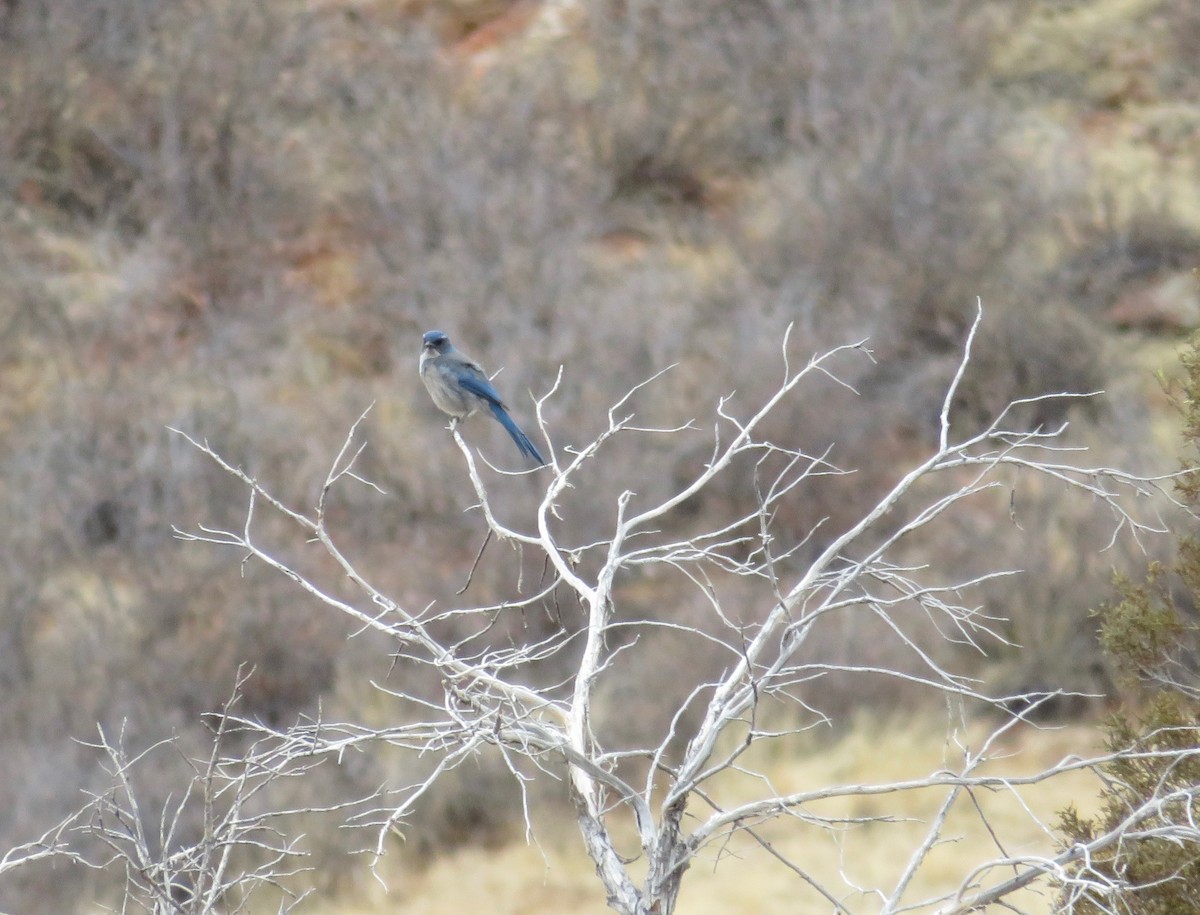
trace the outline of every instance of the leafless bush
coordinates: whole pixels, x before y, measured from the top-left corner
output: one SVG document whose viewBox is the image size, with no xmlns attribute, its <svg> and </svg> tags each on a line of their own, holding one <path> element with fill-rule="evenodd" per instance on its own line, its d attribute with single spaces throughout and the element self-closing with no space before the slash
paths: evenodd
<svg viewBox="0 0 1200 915">
<path fill-rule="evenodd" d="M 1200 236 L 1172 213 L 1169 201 L 1140 200 L 1128 216 L 1122 215 L 1116 201 L 1108 200 L 1095 219 L 1083 225 L 1073 252 L 1064 260 L 1054 279 L 1054 285 L 1085 314 L 1100 315 L 1137 284 L 1158 279 L 1172 272 L 1186 270 L 1200 261 Z"/>
<path fill-rule="evenodd" d="M 776 157 L 784 145 L 792 94 L 803 90 L 808 47 L 794 45 L 795 33 L 789 26 L 807 14 L 768 2 L 750 2 L 735 8 L 715 2 L 657 4 L 606 2 L 587 4 L 587 36 L 597 72 L 595 95 L 587 100 L 596 155 L 613 176 L 613 194 L 626 198 L 644 194 L 663 202 L 703 208 L 708 198 L 707 182 L 713 175 Z"/>
<path fill-rule="evenodd" d="M 1194 59 L 1200 52 L 1200 14 L 1195 5 L 1179 0 L 1165 5 L 1165 15 L 1168 31 L 1176 44 L 1179 60 Z M 1195 87 L 1195 72 L 1186 68 L 1179 68 L 1172 76 L 1181 83 L 1185 90 Z"/>
<path fill-rule="evenodd" d="M 238 699 L 236 694 L 213 716 L 214 730 L 208 754 L 194 758 L 180 737 L 171 738 L 139 751 L 130 750 L 123 730 L 110 736 L 102 728 L 97 745 L 112 785 L 95 793 L 73 826 L 75 858 L 90 867 L 122 873 L 122 889 L 115 907 L 158 913 L 250 912 L 250 899 L 259 893 L 277 896 L 279 913 L 290 912 L 308 892 L 293 879 L 306 870 L 304 841 L 289 824 L 303 815 L 348 809 L 355 801 L 343 802 L 323 812 L 310 798 L 297 810 L 278 807 L 280 783 L 306 775 L 316 763 L 292 760 L 267 761 L 238 733 L 233 715 Z M 145 786 L 145 773 L 155 782 L 166 767 L 149 761 L 166 754 L 186 772 L 182 792 L 163 796 Z"/>
<path fill-rule="evenodd" d="M 8 178 L 28 202 L 51 205 L 84 224 L 110 226 L 126 240 L 147 235 L 173 243 L 189 257 L 179 268 L 198 265 L 206 293 L 221 301 L 257 279 L 250 260 L 269 253 L 268 239 L 288 221 L 304 222 L 313 195 L 303 180 L 309 163 L 296 145 L 280 144 L 277 138 L 287 131 L 289 112 L 301 101 L 289 93 L 291 73 L 310 45 L 308 17 L 295 17 L 276 4 L 244 5 L 215 0 L 197 4 L 163 4 L 133 0 L 81 3 L 74 0 L 33 0 L 13 6 L 0 39 L 4 48 L 3 102 L 9 127 L 0 138 L 0 153 L 15 164 Z"/>
</svg>

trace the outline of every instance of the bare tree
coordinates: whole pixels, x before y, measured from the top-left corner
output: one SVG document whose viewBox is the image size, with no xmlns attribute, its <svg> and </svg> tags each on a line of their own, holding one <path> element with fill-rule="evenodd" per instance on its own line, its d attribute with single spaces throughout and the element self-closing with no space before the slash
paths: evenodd
<svg viewBox="0 0 1200 915">
<path fill-rule="evenodd" d="M 1082 450 L 1063 443 L 1064 428 L 1014 429 L 1019 408 L 1041 400 L 1092 395 L 1058 393 L 1011 404 L 986 428 L 958 436 L 951 407 L 971 357 L 977 319 L 937 419 L 937 442 L 872 508 L 843 530 L 826 532 L 817 518 L 806 535 L 787 538 L 776 516 L 791 492 L 850 472 L 834 464 L 831 448 L 812 454 L 762 433 L 774 409 L 819 377 L 838 382 L 843 359 L 871 358 L 864 342 L 840 347 L 794 366 L 785 336 L 776 392 L 748 415 L 739 415 L 730 397 L 717 401 L 710 457 L 694 478 L 658 504 L 639 505 L 632 488 L 617 498 L 615 524 L 586 543 L 564 543 L 559 515 L 584 467 L 602 457 L 614 435 L 677 435 L 696 426 L 642 428 L 628 406 L 636 388 L 609 410 L 606 427 L 584 448 L 552 454 L 548 481 L 534 517 L 521 526 L 497 517 L 476 455 L 454 429 L 489 534 L 545 561 L 549 572 L 533 594 L 491 605 L 408 607 L 377 588 L 335 541 L 325 518 L 330 491 L 356 480 L 362 415 L 349 432 L 310 512 L 289 507 L 206 442 L 188 439 L 247 486 L 249 505 L 240 531 L 205 527 L 176 533 L 184 540 L 228 546 L 286 576 L 330 609 L 390 638 L 396 664 L 435 671 L 443 687 L 437 699 L 404 688 L 387 690 L 397 703 L 393 727 L 314 721 L 264 732 L 255 760 L 264 766 L 334 755 L 376 743 L 411 749 L 437 762 L 413 784 L 393 789 L 374 819 L 376 855 L 441 776 L 491 746 L 503 757 L 523 793 L 531 776 L 566 777 L 582 836 L 613 909 L 628 915 L 666 915 L 674 909 L 683 877 L 698 855 L 743 832 L 759 841 L 835 912 L 849 913 L 864 899 L 877 911 L 969 912 L 998 901 L 1016 908 L 1013 893 L 1038 880 L 1062 883 L 1069 908 L 1072 887 L 1098 891 L 1083 862 L 1096 850 L 1157 828 L 1160 810 L 1181 801 L 1178 790 L 1149 800 L 1115 829 L 1090 841 L 1036 855 L 1013 854 L 975 801 L 977 791 L 1007 791 L 1020 801 L 1023 788 L 1140 752 L 1135 749 L 1089 758 L 1070 757 L 1030 774 L 1003 768 L 1001 744 L 1058 692 L 1052 689 L 997 697 L 928 650 L 914 620 L 932 624 L 943 643 L 961 643 L 980 654 L 1004 641 L 997 618 L 969 602 L 971 588 L 1006 571 L 966 579 L 897 558 L 912 536 L 986 491 L 1013 487 L 1013 475 L 1037 476 L 1103 504 L 1111 513 L 1113 538 L 1162 531 L 1134 506 L 1140 499 L 1170 499 L 1155 479 L 1086 463 Z M 953 728 L 963 726 L 971 709 L 992 709 L 992 727 L 975 749 L 953 732 L 946 738 L 958 757 L 917 778 L 874 784 L 826 784 L 795 792 L 778 791 L 761 772 L 751 751 L 794 736 L 824 717 L 806 698 L 806 685 L 833 674 L 851 678 L 886 677 L 946 700 Z M 873 887 L 834 885 L 779 849 L 763 830 L 786 817 L 833 831 L 860 823 L 888 821 L 888 816 L 834 817 L 817 812 L 828 799 L 889 798 L 940 791 L 941 801 L 894 882 Z M 605 732 L 595 701 L 621 655 L 639 636 L 664 629 L 715 648 L 726 660 L 712 675 L 700 669 L 666 727 L 644 747 L 619 747 Z M 805 649 L 823 620 L 866 617 L 879 623 L 915 661 L 915 668 L 830 663 Z M 621 611 L 619 577 L 657 569 L 671 571 L 700 594 L 710 614 L 703 625 L 630 617 Z M 922 896 L 916 879 L 947 834 L 951 812 L 976 806 L 995 842 L 953 889 Z M 734 468 L 752 466 L 756 503 L 703 530 L 676 537 L 664 532 L 674 511 Z M 490 637 L 497 618 L 548 602 L 565 591 L 581 604 L 584 621 L 522 644 Z M 298 538 L 315 541 L 354 588 L 354 597 L 312 567 L 286 561 L 258 537 L 263 510 L 292 522 Z M 752 585 L 758 604 L 749 609 L 724 602 L 713 582 L 732 579 Z M 622 855 L 623 823 L 631 823 L 638 850 Z M 785 727 L 770 728 L 767 706 L 787 708 Z M 1197 842 L 1200 831 L 1172 826 L 1175 841 Z M 545 409 L 562 379 L 535 404 L 545 433 Z M 569 659 L 570 679 L 547 673 Z"/>
</svg>

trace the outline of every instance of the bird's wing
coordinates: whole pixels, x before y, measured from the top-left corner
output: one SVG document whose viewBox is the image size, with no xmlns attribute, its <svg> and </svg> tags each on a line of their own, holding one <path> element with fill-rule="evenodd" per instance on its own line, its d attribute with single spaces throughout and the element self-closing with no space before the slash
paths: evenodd
<svg viewBox="0 0 1200 915">
<path fill-rule="evenodd" d="M 451 367 L 454 372 L 459 383 L 468 391 L 482 398 L 490 403 L 506 408 L 499 395 L 479 366 L 472 362 L 464 361 L 453 363 Z"/>
</svg>

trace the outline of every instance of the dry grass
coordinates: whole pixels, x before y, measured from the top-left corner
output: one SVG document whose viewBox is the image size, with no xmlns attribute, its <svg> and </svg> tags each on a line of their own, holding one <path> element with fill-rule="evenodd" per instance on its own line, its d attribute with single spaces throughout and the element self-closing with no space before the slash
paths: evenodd
<svg viewBox="0 0 1200 915">
<path fill-rule="evenodd" d="M 496 849 L 467 848 L 444 856 L 419 873 L 390 873 L 391 894 L 385 894 L 362 873 L 356 877 L 361 883 L 311 908 L 314 915 L 375 915 L 401 906 L 410 915 L 451 911 L 485 911 L 496 914 L 605 913 L 603 891 L 566 815 L 538 826 L 539 847 L 517 843 Z M 852 828 L 834 836 L 786 819 L 766 831 L 775 846 L 839 894 L 852 912 L 877 912 L 880 902 L 854 888 L 894 885 L 944 793 L 931 791 L 826 804 L 819 813 L 860 816 L 890 815 L 898 821 Z M 947 745 L 938 721 L 895 721 L 881 729 L 877 722 L 863 720 L 848 738 L 829 746 L 812 745 L 802 753 L 765 760 L 764 772 L 781 791 L 838 783 L 875 782 L 914 776 L 954 762 L 955 749 Z M 684 881 L 678 910 L 693 915 L 739 911 L 829 912 L 829 905 L 749 838 L 740 837 L 694 866 Z M 1086 812 L 1092 808 L 1099 784 L 1088 774 L 1073 774 L 1052 783 L 1022 790 L 1020 797 L 1004 792 L 978 794 L 977 800 L 1009 854 L 1048 852 L 1055 841 L 1026 812 L 1048 821 L 1070 801 Z M 981 820 L 968 803 L 951 816 L 945 834 L 956 840 L 937 847 L 913 884 L 913 898 L 955 888 L 974 864 L 999 854 Z M 1008 773 L 1029 773 L 1072 753 L 1093 750 L 1100 740 L 1092 728 L 1076 726 L 1059 730 L 1031 731 L 1007 749 L 1015 756 L 1004 765 Z M 1052 894 L 1044 889 L 1040 899 L 1029 890 L 1019 904 L 1024 912 L 1050 911 Z"/>
</svg>

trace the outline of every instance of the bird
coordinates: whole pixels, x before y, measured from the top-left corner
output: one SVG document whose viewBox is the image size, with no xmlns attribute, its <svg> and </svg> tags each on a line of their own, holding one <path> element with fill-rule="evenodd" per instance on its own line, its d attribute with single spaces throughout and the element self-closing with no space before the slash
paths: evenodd
<svg viewBox="0 0 1200 915">
<path fill-rule="evenodd" d="M 523 455 L 544 466 L 546 461 L 533 443 L 512 418 L 495 389 L 479 365 L 455 348 L 447 334 L 437 329 L 424 333 L 419 365 L 420 376 L 435 405 L 455 421 L 463 420 L 480 411 L 486 411 L 505 428 Z"/>
</svg>

